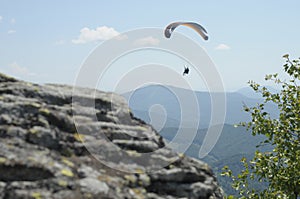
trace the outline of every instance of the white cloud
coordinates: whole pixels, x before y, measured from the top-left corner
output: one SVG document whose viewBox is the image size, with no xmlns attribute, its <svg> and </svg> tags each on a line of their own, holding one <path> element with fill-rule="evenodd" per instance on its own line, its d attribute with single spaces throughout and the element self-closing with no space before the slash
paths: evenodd
<svg viewBox="0 0 300 199">
<path fill-rule="evenodd" d="M 135 41 L 134 44 L 137 45 L 158 45 L 160 42 L 160 40 L 151 36 L 143 38 L 142 38 Z"/>
<path fill-rule="evenodd" d="M 114 38 L 114 39 L 118 40 L 122 41 L 120 40 L 124 40 L 128 39 L 128 36 L 125 34 L 120 34 L 115 37 Z"/>
<path fill-rule="evenodd" d="M 12 34 L 16 33 L 16 30 L 8 30 L 7 34 L 8 32 L 8 34 Z"/>
<path fill-rule="evenodd" d="M 90 42 L 103 40 L 107 40 L 119 35 L 120 33 L 115 30 L 113 28 L 105 26 L 100 26 L 102 27 L 98 27 L 95 29 L 90 29 L 86 27 L 81 29 L 80 32 L 80 34 L 77 39 L 73 39 L 72 42 L 72 43 L 77 44 L 82 44 Z"/>
<path fill-rule="evenodd" d="M 13 18 L 11 18 L 10 22 L 11 24 L 15 24 L 16 22 L 17 21 Z"/>
<path fill-rule="evenodd" d="M 0 23 L 2 21 L 3 17 L 1 15 L 0 18 Z"/>
<path fill-rule="evenodd" d="M 230 50 L 231 49 L 230 46 L 229 46 L 225 44 L 220 44 L 214 48 L 217 50 Z"/>
<path fill-rule="evenodd" d="M 26 76 L 36 76 L 36 74 L 31 72 L 25 67 L 23 67 L 18 64 L 16 63 L 18 62 L 13 62 L 13 63 L 9 65 L 9 68 L 11 72 L 12 73 L 16 75 L 23 76 L 23 77 Z"/>
</svg>

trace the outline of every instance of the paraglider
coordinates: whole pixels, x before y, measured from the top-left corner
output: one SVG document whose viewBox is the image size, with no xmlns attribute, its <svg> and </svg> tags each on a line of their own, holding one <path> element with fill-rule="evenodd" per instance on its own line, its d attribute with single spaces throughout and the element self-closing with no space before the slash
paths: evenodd
<svg viewBox="0 0 300 199">
<path fill-rule="evenodd" d="M 201 35 L 201 36 L 204 40 L 208 40 L 208 37 L 207 32 L 200 24 L 193 22 L 176 22 L 169 24 L 165 29 L 164 34 L 166 38 L 170 38 L 173 32 L 177 27 L 182 25 L 194 29 L 197 33 Z"/>
<path fill-rule="evenodd" d="M 164 34 L 166 38 L 170 38 L 175 29 L 179 26 L 185 26 L 191 28 L 197 32 L 204 40 L 208 40 L 208 37 L 207 32 L 204 27 L 203 28 L 200 24 L 193 22 L 173 22 L 166 27 L 164 31 Z M 189 68 L 185 66 L 184 67 L 183 76 L 188 74 L 189 72 Z"/>
<path fill-rule="evenodd" d="M 189 68 L 185 66 L 184 67 L 183 77 L 186 73 L 186 76 L 189 72 Z"/>
</svg>

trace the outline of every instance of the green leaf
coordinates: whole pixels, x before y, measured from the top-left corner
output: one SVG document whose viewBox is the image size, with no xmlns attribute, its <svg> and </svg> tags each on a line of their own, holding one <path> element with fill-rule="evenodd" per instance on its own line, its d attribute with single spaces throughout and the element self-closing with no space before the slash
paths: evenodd
<svg viewBox="0 0 300 199">
<path fill-rule="evenodd" d="M 300 160 L 300 111 L 300 89 L 299 85 L 300 71 L 300 58 L 296 60 L 290 60 L 289 55 L 287 54 L 282 57 L 286 59 L 283 69 L 290 78 L 283 81 L 278 77 L 278 73 L 271 75 L 266 75 L 264 80 L 269 80 L 281 86 L 282 90 L 275 94 L 269 92 L 267 88 L 263 87 L 251 80 L 249 82 L 250 87 L 257 92 L 261 93 L 264 99 L 263 102 L 254 107 L 248 107 L 244 106 L 244 111 L 249 113 L 252 118 L 251 122 L 241 122 L 240 124 L 250 130 L 253 136 L 264 135 L 268 138 L 259 144 L 258 148 L 268 143 L 273 148 L 268 151 L 256 151 L 252 160 L 241 159 L 244 169 L 235 176 L 227 165 L 225 168 L 225 172 L 233 181 L 232 187 L 237 190 L 241 198 L 295 198 L 295 193 L 300 193 L 300 168 L 299 164 Z M 269 102 L 277 106 L 280 113 L 279 118 L 271 118 L 269 112 L 264 109 Z M 254 179 L 267 182 L 269 187 L 257 189 L 252 188 L 250 181 Z"/>
</svg>

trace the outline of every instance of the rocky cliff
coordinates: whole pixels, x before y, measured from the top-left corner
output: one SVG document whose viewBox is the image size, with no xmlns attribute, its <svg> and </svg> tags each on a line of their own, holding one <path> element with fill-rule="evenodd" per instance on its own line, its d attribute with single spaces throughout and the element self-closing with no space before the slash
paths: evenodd
<svg viewBox="0 0 300 199">
<path fill-rule="evenodd" d="M 71 86 L 59 85 L 39 85 L 17 80 L 13 78 L 0 74 L 0 198 L 16 199 L 32 198 L 36 199 L 47 198 L 110 198 L 114 199 L 119 198 L 137 199 L 142 198 L 212 198 L 222 198 L 222 192 L 212 171 L 207 164 L 174 152 L 167 148 L 163 140 L 153 128 L 142 121 L 134 117 L 128 108 L 125 99 L 113 93 L 106 93 L 90 89 L 80 88 L 75 89 Z"/>
</svg>

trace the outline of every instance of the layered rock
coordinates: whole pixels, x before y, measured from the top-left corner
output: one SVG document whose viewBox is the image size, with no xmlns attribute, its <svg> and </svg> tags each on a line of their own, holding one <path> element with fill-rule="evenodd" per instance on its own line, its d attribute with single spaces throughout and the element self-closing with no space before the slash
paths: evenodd
<svg viewBox="0 0 300 199">
<path fill-rule="evenodd" d="M 13 78 L 0 74 L 0 198 L 16 199 L 21 198 L 110 198 L 133 198 L 222 198 L 222 192 L 212 171 L 207 164 L 174 152 L 168 148 L 160 135 L 150 126 L 133 116 L 128 107 L 124 98 L 112 93 L 107 93 L 85 88 L 75 88 L 64 85 L 39 85 L 17 80 Z"/>
</svg>

